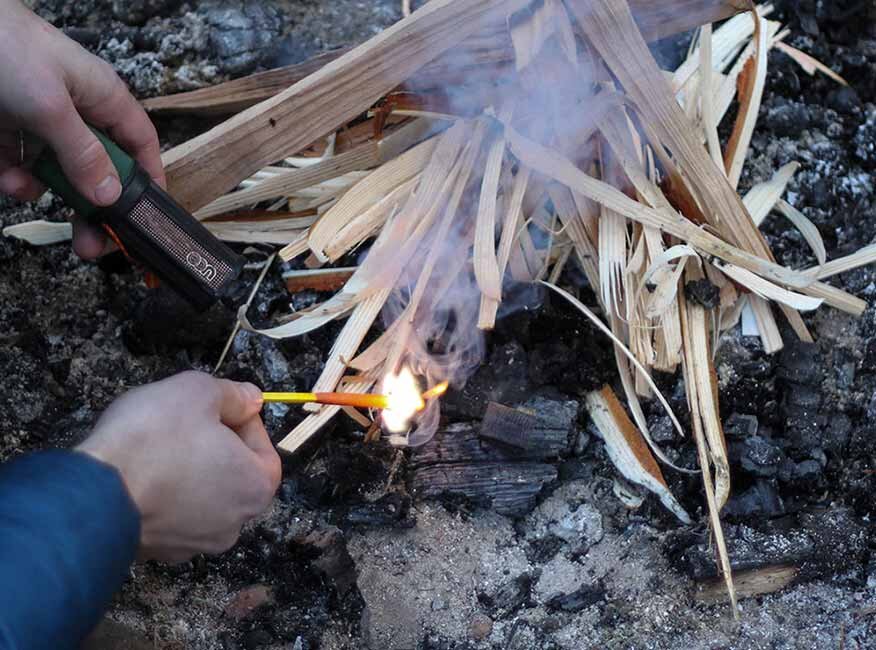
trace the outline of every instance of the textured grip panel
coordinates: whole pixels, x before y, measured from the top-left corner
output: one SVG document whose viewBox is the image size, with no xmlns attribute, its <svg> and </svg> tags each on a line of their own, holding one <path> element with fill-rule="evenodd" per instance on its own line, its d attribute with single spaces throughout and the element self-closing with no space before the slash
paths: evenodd
<svg viewBox="0 0 876 650">
<path fill-rule="evenodd" d="M 217 293 L 226 283 L 236 275 L 235 270 L 227 263 L 214 255 L 192 237 L 150 200 L 147 193 L 130 213 L 130 220 L 142 231 L 144 235 L 174 258 L 180 266 L 189 268 L 193 274 Z"/>
</svg>

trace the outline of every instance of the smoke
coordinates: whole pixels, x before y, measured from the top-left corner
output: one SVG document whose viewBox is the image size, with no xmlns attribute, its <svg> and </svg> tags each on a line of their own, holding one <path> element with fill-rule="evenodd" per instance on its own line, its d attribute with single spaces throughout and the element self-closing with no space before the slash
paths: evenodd
<svg viewBox="0 0 876 650">
<path fill-rule="evenodd" d="M 488 150 L 503 138 L 502 116 L 528 137 L 561 150 L 579 161 L 596 159 L 591 137 L 595 120 L 588 120 L 586 106 L 599 90 L 597 70 L 583 59 L 561 0 L 542 0 L 510 18 L 504 34 L 511 32 L 513 45 L 506 60 L 484 64 L 481 48 L 461 46 L 441 66 L 430 66 L 408 84 L 419 104 L 432 111 L 464 116 L 442 135 L 415 195 L 395 218 L 395 232 L 416 233 L 421 224 L 430 223 L 415 244 L 391 250 L 398 243 L 376 247 L 384 262 L 398 272 L 381 316 L 399 354 L 390 354 L 384 371 L 392 372 L 406 366 L 430 385 L 446 380 L 458 391 L 481 363 L 485 350 L 484 332 L 477 328 L 482 296 L 472 265 L 474 237 Z M 555 223 L 546 180 L 532 176 L 524 196 L 522 216 L 515 225 L 515 235 L 531 243 L 530 260 L 515 243 L 511 265 L 518 265 L 517 281 L 540 279 L 549 267 L 550 241 L 560 227 Z M 511 203 L 512 187 L 522 169 L 506 147 L 502 160 L 496 212 L 496 246 Z M 428 442 L 440 423 L 440 400 L 432 400 L 416 419 L 414 427 L 404 441 L 411 446 Z M 506 315 L 530 302 L 529 292 L 513 291 L 511 274 L 504 272 L 500 315 Z M 496 33 L 496 25 L 483 26 L 482 35 Z"/>
</svg>

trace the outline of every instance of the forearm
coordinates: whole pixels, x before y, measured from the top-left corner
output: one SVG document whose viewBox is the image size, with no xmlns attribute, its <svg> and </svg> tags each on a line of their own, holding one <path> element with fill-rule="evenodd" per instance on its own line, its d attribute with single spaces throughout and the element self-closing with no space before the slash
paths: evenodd
<svg viewBox="0 0 876 650">
<path fill-rule="evenodd" d="M 32 648 L 75 648 L 97 622 L 114 594 L 121 586 L 136 555 L 140 536 L 140 517 L 117 471 L 81 453 L 69 451 L 49 451 L 22 457 L 0 467 L 0 586 L 0 647 L 21 650 Z"/>
</svg>

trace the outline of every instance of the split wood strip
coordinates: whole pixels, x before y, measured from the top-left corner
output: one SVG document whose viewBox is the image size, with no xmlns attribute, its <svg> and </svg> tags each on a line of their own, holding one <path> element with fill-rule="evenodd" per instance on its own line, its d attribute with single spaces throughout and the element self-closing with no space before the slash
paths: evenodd
<svg viewBox="0 0 876 650">
<path fill-rule="evenodd" d="M 740 109 L 725 152 L 725 168 L 732 188 L 738 187 L 744 163 L 748 153 L 762 99 L 766 78 L 769 37 L 765 20 L 752 11 L 751 15 L 755 23 L 754 37 L 755 55 L 746 65 L 745 72 L 742 78 L 743 88 L 739 93 Z"/>
<path fill-rule="evenodd" d="M 356 307 L 342 329 L 331 349 L 320 377 L 314 385 L 311 392 L 333 392 L 346 369 L 348 362 L 356 353 L 390 294 L 391 289 L 382 289 L 360 303 Z M 312 403 L 304 405 L 304 409 L 311 412 L 318 412 L 324 406 Z"/>
<path fill-rule="evenodd" d="M 169 193 L 191 212 L 202 207 L 266 165 L 303 148 L 315 139 L 330 133 L 362 112 L 432 59 L 456 45 L 483 26 L 524 5 L 525 0 L 432 0 L 420 9 L 281 93 L 242 112 L 204 134 L 165 153 L 163 157 L 167 173 Z"/>
<path fill-rule="evenodd" d="M 350 48 L 342 48 L 317 55 L 302 63 L 285 66 L 271 70 L 260 72 L 205 88 L 169 95 L 147 99 L 141 102 L 148 113 L 160 114 L 190 114 L 212 116 L 231 115 L 276 95 L 347 52 Z"/>
<path fill-rule="evenodd" d="M 309 415 L 285 437 L 277 445 L 279 449 L 291 454 L 297 450 L 323 427 L 342 409 L 338 406 L 327 405 L 317 413 Z M 373 377 L 366 376 L 361 378 L 354 378 L 340 386 L 337 392 L 348 394 L 361 394 L 368 393 L 376 381 Z"/>
<path fill-rule="evenodd" d="M 781 213 L 794 225 L 804 238 L 821 266 L 826 263 L 827 252 L 821 235 L 814 223 L 793 206 L 788 203 L 784 200 L 780 199 L 776 204 L 776 209 Z"/>
<path fill-rule="evenodd" d="M 284 91 L 292 85 L 348 52 L 350 48 L 342 48 L 319 54 L 304 62 L 253 74 L 202 89 L 147 99 L 141 103 L 148 112 L 156 114 L 189 114 L 211 116 L 231 115 L 264 101 Z M 477 34 L 466 39 L 458 46 L 424 67 L 416 77 L 405 83 L 403 87 L 443 88 L 453 86 L 460 78 L 471 83 L 480 69 L 486 69 L 476 80 L 494 82 L 501 73 L 504 66 L 514 61 L 511 39 L 505 30 L 494 29 L 492 33 L 485 36 Z M 649 41 L 696 27 L 699 19 L 714 22 L 728 17 L 740 10 L 733 2 L 724 1 L 696 0 L 688 3 L 695 13 L 691 15 L 672 15 L 670 0 L 651 2 L 647 0 L 633 0 L 632 4 L 638 24 Z M 467 64 L 472 70 L 460 71 L 460 62 Z M 665 20 L 671 15 L 672 23 Z"/>
<path fill-rule="evenodd" d="M 367 211 L 398 187 L 420 173 L 426 166 L 433 154 L 436 142 L 435 138 L 430 138 L 380 166 L 346 193 L 339 202 L 326 212 L 320 220 L 312 227 L 309 239 L 310 248 L 319 261 L 325 262 L 330 260 L 324 249 L 335 240 L 339 231 L 359 215 Z"/>
<path fill-rule="evenodd" d="M 336 262 L 339 258 L 353 250 L 369 237 L 378 231 L 390 216 L 409 200 L 412 193 L 420 181 L 422 175 L 418 175 L 404 182 L 360 214 L 341 226 L 330 241 L 324 245 L 323 249 L 326 256 L 330 262 Z M 309 241 L 310 246 L 315 245 Z M 311 232 L 311 241 L 313 236 Z"/>
<path fill-rule="evenodd" d="M 68 222 L 51 222 L 44 220 L 35 220 L 27 222 L 4 227 L 2 232 L 3 236 L 13 237 L 35 246 L 48 245 L 72 240 L 72 224 Z"/>
<path fill-rule="evenodd" d="M 274 252 L 266 261 L 256 281 L 253 286 L 245 303 L 242 307 L 243 311 L 248 311 L 263 281 L 277 256 Z M 240 329 L 240 321 L 236 320 L 231 332 L 212 372 L 215 376 L 221 367 Z"/>
<path fill-rule="evenodd" d="M 820 267 L 814 267 L 807 271 L 820 279 L 823 279 L 876 262 L 876 244 L 871 244 L 859 250 L 852 254 L 833 260 L 827 262 Z"/>
<path fill-rule="evenodd" d="M 503 277 L 510 260 L 513 247 L 515 243 L 518 229 L 521 223 L 523 199 L 529 185 L 530 169 L 522 165 L 514 178 L 511 196 L 505 207 L 505 218 L 502 224 L 500 239 L 497 251 L 499 277 Z M 486 330 L 493 329 L 498 311 L 499 301 L 482 295 L 479 309 L 478 328 Z"/>
<path fill-rule="evenodd" d="M 783 42 L 778 42 L 775 47 L 791 57 L 805 72 L 811 76 L 819 71 L 826 75 L 835 81 L 845 86 L 849 85 L 845 79 L 827 66 L 813 57 Z"/>
<path fill-rule="evenodd" d="M 588 393 L 586 397 L 586 405 L 591 418 L 604 442 L 606 450 L 614 465 L 626 479 L 649 490 L 659 498 L 662 504 L 684 524 L 690 524 L 692 519 L 671 493 L 660 469 L 641 433 L 632 422 L 610 386 L 606 385 L 601 390 Z"/>
<path fill-rule="evenodd" d="M 378 142 L 366 142 L 346 152 L 322 160 L 316 164 L 304 168 L 288 169 L 254 186 L 219 197 L 195 213 L 196 218 L 203 219 L 225 213 L 278 197 L 287 195 L 350 172 L 371 168 L 394 159 L 407 149 L 429 135 L 436 128 L 427 120 L 418 120 L 401 127 Z"/>
<path fill-rule="evenodd" d="M 314 140 L 333 131 L 363 111 L 426 64 L 491 23 L 503 25 L 508 14 L 526 5 L 526 0 L 433 0 L 364 44 L 345 54 L 281 93 L 242 112 L 204 134 L 165 153 L 163 159 L 166 168 L 170 193 L 191 212 L 203 207 L 266 165 L 298 151 Z M 740 10 L 733 0 L 653 0 L 637 0 L 635 5 L 640 25 L 649 38 L 660 38 L 700 24 L 729 17 Z M 584 0 L 569 0 L 576 3 L 587 4 Z"/>
<path fill-rule="evenodd" d="M 765 260 L 775 261 L 762 235 L 753 224 L 740 198 L 728 182 L 721 169 L 710 159 L 676 100 L 666 78 L 662 75 L 635 24 L 627 4 L 622 0 L 592 0 L 589 11 L 579 11 L 579 23 L 588 39 L 599 52 L 634 102 L 644 121 L 656 133 L 656 139 L 650 138 L 655 148 L 667 147 L 677 159 L 677 163 L 709 221 L 731 242 Z M 786 315 L 800 337 L 809 337 L 800 315 L 786 309 Z M 767 312 L 761 316 L 772 322 L 772 315 Z M 773 321 L 774 331 L 779 332 Z"/>
<path fill-rule="evenodd" d="M 789 182 L 801 165 L 796 162 L 790 162 L 775 172 L 770 180 L 753 186 L 746 194 L 743 200 L 755 224 L 759 226 L 776 205 L 785 191 Z"/>
<path fill-rule="evenodd" d="M 710 317 L 703 307 L 690 301 L 684 301 L 685 309 L 683 323 L 685 382 L 690 392 L 695 394 L 691 404 L 697 404 L 697 409 L 691 408 L 691 417 L 698 420 L 708 445 L 711 462 L 715 469 L 715 497 L 719 512 L 725 506 L 730 494 L 730 475 L 726 444 L 720 418 L 718 404 L 717 381 L 710 348 Z M 701 273 L 689 271 L 687 275 L 689 281 L 702 278 Z"/>
<path fill-rule="evenodd" d="M 502 286 L 502 278 L 500 274 L 495 245 L 497 199 L 506 144 L 503 135 L 500 130 L 494 137 L 487 154 L 486 165 L 482 180 L 476 220 L 473 255 L 474 259 L 474 273 L 480 291 L 486 298 L 496 301 L 501 300 Z M 504 109 L 500 120 L 508 121 L 513 113 L 508 109 Z"/>
<path fill-rule="evenodd" d="M 716 165 L 720 166 L 722 162 L 720 142 L 718 136 L 718 122 L 715 116 L 714 105 L 713 63 L 712 44 L 713 40 L 712 25 L 708 24 L 701 27 L 700 38 L 701 59 L 700 70 L 700 94 L 702 117 L 709 152 Z"/>
<path fill-rule="evenodd" d="M 287 271 L 282 276 L 287 289 L 291 293 L 308 290 L 317 291 L 338 291 L 355 272 L 356 267 L 346 267 L 344 268 L 310 269 Z"/>
<path fill-rule="evenodd" d="M 712 529 L 718 553 L 720 567 L 730 599 L 734 617 L 738 619 L 739 615 L 732 571 L 720 518 L 720 511 L 723 505 L 719 497 L 719 490 L 729 489 L 729 473 L 720 479 L 721 483 L 720 487 L 712 482 L 711 461 L 716 458 L 721 459 L 720 448 L 717 457 L 711 448 L 704 432 L 703 411 L 699 401 L 699 396 L 707 391 L 710 393 L 714 375 L 710 356 L 704 353 L 703 345 L 708 345 L 708 334 L 701 331 L 697 344 L 692 343 L 691 319 L 695 320 L 700 328 L 707 327 L 704 310 L 697 305 L 688 305 L 682 293 L 679 298 L 684 346 L 684 368 L 685 384 L 689 407 L 692 415 L 691 422 L 697 449 Z M 698 383 L 698 377 L 706 372 L 709 376 Z M 722 474 L 725 470 L 723 463 L 717 473 Z M 726 447 L 722 456 L 726 461 Z"/>
<path fill-rule="evenodd" d="M 712 69 L 722 71 L 732 64 L 733 60 L 748 39 L 752 36 L 754 29 L 754 22 L 746 14 L 739 14 L 731 18 L 714 31 L 712 43 Z M 680 91 L 691 83 L 695 79 L 700 71 L 701 59 L 696 47 L 685 61 L 673 73 L 673 87 Z M 758 6 L 757 10 L 759 16 L 767 16 L 773 12 L 772 4 Z M 690 96 L 686 91 L 684 96 Z M 709 23 L 717 21 L 705 21 Z"/>
<path fill-rule="evenodd" d="M 480 120 L 475 126 L 467 146 L 450 177 L 455 179 L 453 189 L 444 208 L 444 213 L 431 236 L 426 258 L 422 263 L 422 269 L 404 312 L 385 366 L 389 372 L 399 372 L 401 359 L 407 349 L 416 315 L 423 299 L 432 274 L 446 244 L 448 236 L 473 170 L 474 165 L 480 156 L 480 149 L 486 130 L 484 122 Z M 504 151 L 504 142 L 501 149 Z"/>
</svg>

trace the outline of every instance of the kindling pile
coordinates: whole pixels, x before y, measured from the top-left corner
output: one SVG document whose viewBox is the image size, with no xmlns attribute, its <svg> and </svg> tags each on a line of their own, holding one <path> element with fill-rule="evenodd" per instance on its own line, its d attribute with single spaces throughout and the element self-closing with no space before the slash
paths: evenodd
<svg viewBox="0 0 876 650">
<path fill-rule="evenodd" d="M 227 241 L 280 244 L 282 260 L 305 259 L 307 269 L 286 273 L 290 287 L 341 287 L 329 300 L 257 331 L 240 311 L 241 326 L 275 338 L 303 335 L 335 319 L 347 319 L 312 392 L 366 393 L 406 367 L 430 384 L 463 381 L 481 359 L 481 331 L 492 329 L 509 284 L 542 282 L 593 320 L 612 341 L 629 416 L 609 386 L 588 396 L 587 405 L 615 463 L 626 477 L 653 491 L 683 521 L 689 517 L 669 492 L 655 458 L 672 465 L 651 440 L 639 399 L 656 397 L 666 407 L 680 435 L 687 435 L 650 377 L 653 370 L 683 373 L 713 532 L 731 599 L 736 600 L 718 514 L 730 495 L 727 453 L 720 418 L 713 356 L 720 334 L 741 322 L 773 353 L 783 346 L 776 319 L 785 318 L 799 339 L 813 340 L 800 313 L 825 305 L 859 315 L 866 303 L 822 280 L 875 259 L 873 247 L 830 263 L 817 229 L 796 207 L 781 198 L 798 165 L 790 163 L 740 197 L 737 190 L 763 95 L 769 50 L 779 48 L 811 74 L 819 71 L 845 82 L 809 56 L 783 43 L 788 33 L 769 18 L 773 8 L 730 0 L 434 0 L 358 48 L 208 89 L 147 101 L 150 110 L 216 113 L 244 109 L 219 126 L 165 154 L 171 193 Z M 811 268 L 793 269 L 778 265 L 757 226 L 773 212 L 783 215 L 806 238 L 816 262 Z M 674 72 L 659 70 L 646 42 L 699 26 L 686 60 Z M 280 443 L 293 452 L 342 409 L 364 424 L 369 418 L 348 406 L 309 404 L 310 415 Z M 596 296 L 600 318 L 558 284 L 564 267 L 579 264 Z M 438 400 L 430 401 L 411 432 L 391 436 L 394 443 L 418 444 L 438 427 Z M 370 241 L 368 254 L 355 268 L 331 266 Z M 385 323 L 382 335 L 362 346 L 381 312 Z M 717 127 L 726 119 L 731 132 L 722 148 Z"/>
</svg>

